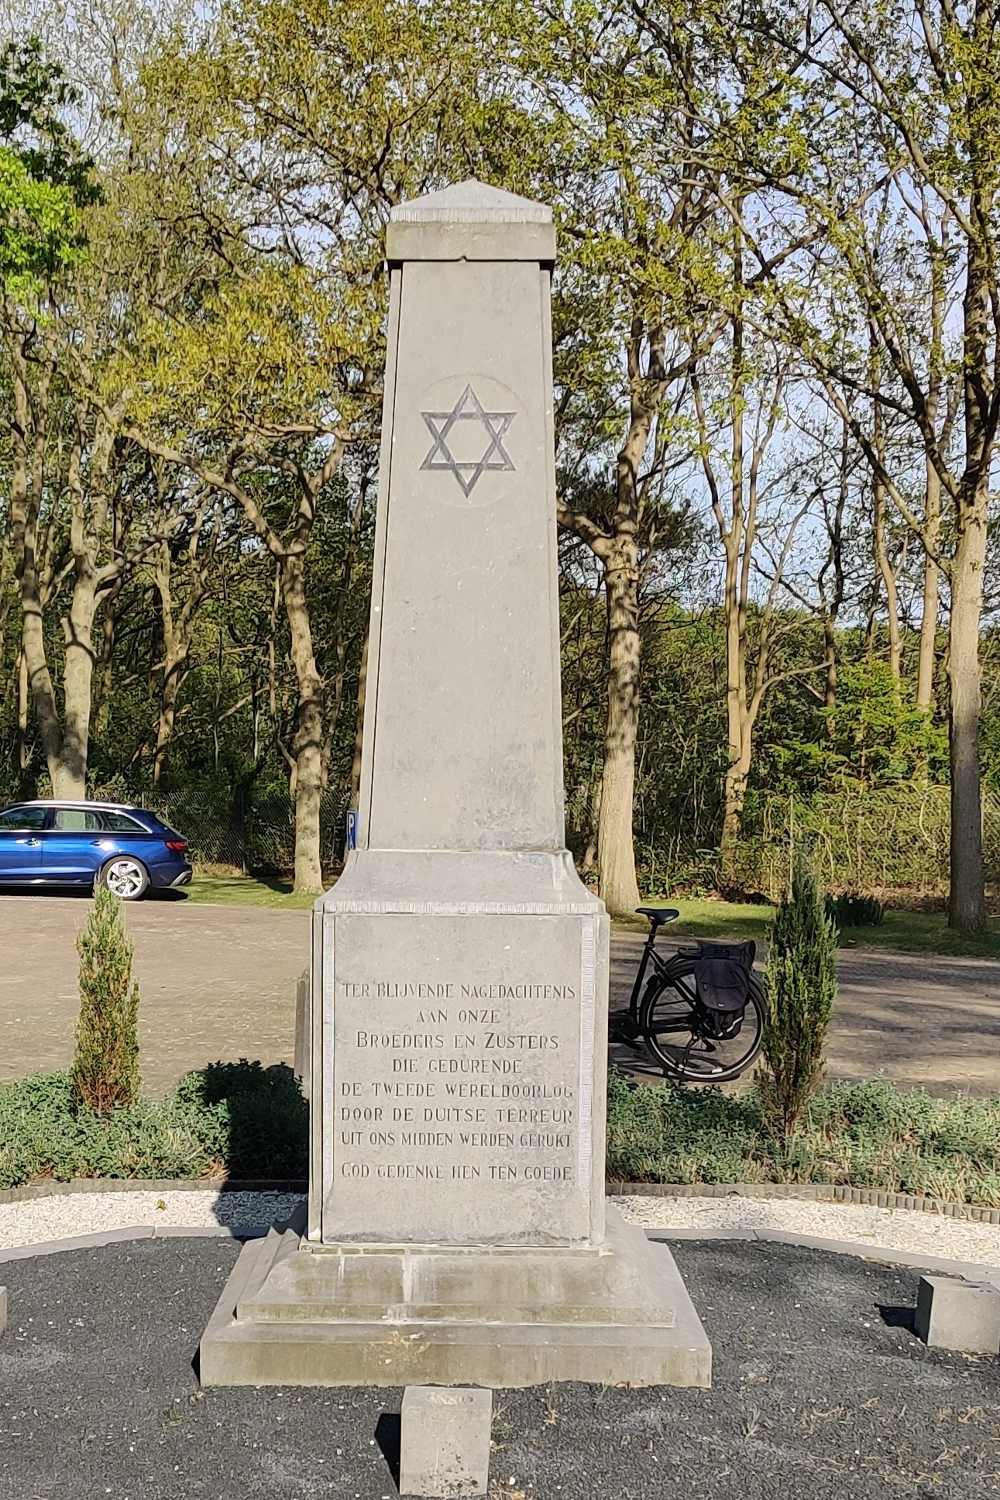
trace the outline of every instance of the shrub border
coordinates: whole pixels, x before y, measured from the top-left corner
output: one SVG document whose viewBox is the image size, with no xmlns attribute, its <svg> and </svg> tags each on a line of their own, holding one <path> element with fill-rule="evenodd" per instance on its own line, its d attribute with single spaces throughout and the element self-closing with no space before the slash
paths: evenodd
<svg viewBox="0 0 1000 1500">
<path fill-rule="evenodd" d="M 915 1195 L 833 1184 L 722 1183 L 668 1184 L 607 1179 L 605 1186 L 607 1195 L 718 1199 L 734 1196 L 759 1199 L 780 1198 L 850 1204 L 928 1213 L 1000 1227 L 1000 1208 Z M 158 1179 L 86 1178 L 63 1182 L 46 1180 L 0 1191 L 0 1206 L 44 1197 L 106 1192 L 181 1192 L 186 1191 L 306 1193 L 308 1185 L 303 1179 Z"/>
<path fill-rule="evenodd" d="M 719 1199 L 734 1196 L 759 1199 L 780 1198 L 871 1206 L 928 1213 L 951 1218 L 978 1222 L 1000 1227 L 1000 1209 L 982 1205 L 846 1185 L 814 1183 L 804 1184 L 765 1183 L 679 1184 L 647 1183 L 609 1179 L 606 1183 L 607 1195 Z"/>
</svg>

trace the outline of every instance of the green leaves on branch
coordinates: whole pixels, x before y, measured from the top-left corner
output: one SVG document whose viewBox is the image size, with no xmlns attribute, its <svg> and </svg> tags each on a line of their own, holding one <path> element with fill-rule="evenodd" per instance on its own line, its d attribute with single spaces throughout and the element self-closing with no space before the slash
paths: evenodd
<svg viewBox="0 0 1000 1500">
<path fill-rule="evenodd" d="M 81 211 L 99 198 L 89 157 L 81 152 L 59 116 L 59 110 L 76 99 L 58 67 L 45 60 L 40 43 L 34 39 L 22 44 L 9 43 L 0 55 L 0 284 L 7 295 L 19 300 L 35 299 L 42 287 L 81 255 L 85 244 Z"/>
</svg>

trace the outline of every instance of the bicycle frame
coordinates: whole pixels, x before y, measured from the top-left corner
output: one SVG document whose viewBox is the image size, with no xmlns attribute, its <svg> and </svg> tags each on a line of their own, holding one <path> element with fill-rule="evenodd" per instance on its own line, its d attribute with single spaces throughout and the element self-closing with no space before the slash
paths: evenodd
<svg viewBox="0 0 1000 1500">
<path fill-rule="evenodd" d="M 633 984 L 629 1000 L 628 1013 L 638 1023 L 639 1004 L 647 971 L 651 961 L 655 970 L 665 979 L 671 979 L 670 968 L 672 960 L 683 955 L 681 949 L 667 959 L 655 950 L 655 945 L 658 928 L 652 927 L 645 942 L 639 966 Z M 698 949 L 693 949 L 691 953 L 696 953 Z"/>
</svg>

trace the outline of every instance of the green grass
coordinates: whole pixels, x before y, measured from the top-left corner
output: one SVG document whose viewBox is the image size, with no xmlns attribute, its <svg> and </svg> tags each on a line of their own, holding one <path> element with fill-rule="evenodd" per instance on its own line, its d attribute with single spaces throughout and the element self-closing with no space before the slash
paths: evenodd
<svg viewBox="0 0 1000 1500">
<path fill-rule="evenodd" d="M 841 929 L 841 946 L 862 949 L 884 949 L 904 952 L 1000 958 L 1000 918 L 991 918 L 986 932 L 971 937 L 949 930 L 945 914 L 889 910 L 882 925 Z M 746 938 L 768 939 L 775 907 L 698 899 L 650 902 L 649 905 L 674 905 L 681 911 L 681 919 L 668 929 L 669 933 L 727 940 Z M 644 931 L 647 925 L 637 919 Z"/>
<path fill-rule="evenodd" d="M 881 927 L 842 928 L 841 946 L 906 952 L 1000 958 L 1000 918 L 991 918 L 987 932 L 971 937 L 950 931 L 943 913 L 921 913 L 889 910 Z M 681 910 L 681 920 L 669 929 L 672 934 L 729 940 L 745 938 L 768 939 L 775 907 L 734 903 L 705 899 L 681 899 L 674 901 L 651 901 L 649 905 L 675 905 Z M 278 877 L 252 877 L 233 874 L 196 874 L 186 897 L 195 903 L 262 906 L 274 909 L 310 909 L 315 899 L 312 895 L 295 895 L 291 881 Z M 635 930 L 646 930 L 646 923 L 636 918 Z"/>
<path fill-rule="evenodd" d="M 819 1184 L 847 1185 L 1000 1207 L 1000 1099 L 935 1098 L 920 1090 L 900 1090 L 883 1081 L 829 1085 L 814 1098 L 799 1129 L 787 1144 L 770 1133 L 764 1123 L 756 1090 L 732 1097 L 712 1088 L 684 1090 L 668 1086 L 636 1086 L 615 1075 L 608 1079 L 607 1177 L 639 1182 Z"/>
<path fill-rule="evenodd" d="M 291 881 L 275 877 L 260 878 L 237 875 L 196 875 L 187 890 L 187 900 L 200 904 L 249 905 L 268 907 L 274 909 L 298 909 L 311 907 L 316 898 L 312 895 L 300 895 L 293 892 Z"/>
</svg>

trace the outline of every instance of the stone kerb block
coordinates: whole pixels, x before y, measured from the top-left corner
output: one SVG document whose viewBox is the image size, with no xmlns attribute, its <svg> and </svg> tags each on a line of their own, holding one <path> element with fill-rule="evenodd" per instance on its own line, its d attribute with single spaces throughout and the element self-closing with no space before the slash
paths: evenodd
<svg viewBox="0 0 1000 1500">
<path fill-rule="evenodd" d="M 961 1352 L 995 1354 L 1000 1353 L 1000 1290 L 988 1283 L 976 1283 L 936 1276 L 924 1276 L 920 1279 L 914 1328 L 919 1338 L 929 1346 Z"/>
<path fill-rule="evenodd" d="M 487 1493 L 492 1421 L 492 1391 L 484 1389 L 409 1386 L 404 1392 L 401 1415 L 400 1496 L 436 1500 L 440 1497 L 479 1497 Z"/>
</svg>

